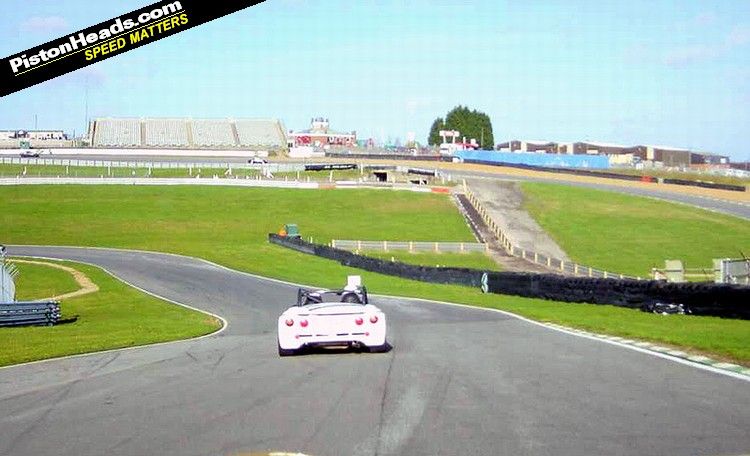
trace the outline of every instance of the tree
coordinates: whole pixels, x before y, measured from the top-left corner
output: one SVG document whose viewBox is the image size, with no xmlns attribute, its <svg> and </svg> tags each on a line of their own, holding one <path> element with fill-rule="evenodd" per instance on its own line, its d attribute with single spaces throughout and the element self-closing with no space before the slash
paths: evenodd
<svg viewBox="0 0 750 456">
<path fill-rule="evenodd" d="M 459 131 L 461 137 L 466 137 L 468 141 L 473 138 L 480 144 L 480 148 L 491 151 L 494 147 L 494 140 L 491 122 L 489 116 L 482 112 L 475 110 L 471 110 L 467 107 L 459 105 L 448 112 L 444 120 L 441 118 L 436 119 L 432 126 L 428 142 L 432 145 L 439 144 L 443 141 L 438 134 L 439 130 L 455 130 Z"/>
<path fill-rule="evenodd" d="M 443 118 L 438 117 L 432 124 L 428 138 L 428 145 L 437 145 L 441 144 L 442 140 L 439 134 L 440 130 L 444 130 L 445 124 Z"/>
</svg>

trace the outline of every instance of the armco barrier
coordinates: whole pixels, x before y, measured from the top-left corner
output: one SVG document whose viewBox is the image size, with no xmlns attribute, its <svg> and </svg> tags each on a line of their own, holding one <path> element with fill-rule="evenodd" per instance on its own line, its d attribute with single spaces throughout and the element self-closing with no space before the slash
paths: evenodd
<svg viewBox="0 0 750 456">
<path fill-rule="evenodd" d="M 607 304 L 632 308 L 641 308 L 646 305 L 659 302 L 666 303 L 683 304 L 695 315 L 714 316 L 730 318 L 750 319 L 750 287 L 736 285 L 705 283 L 673 283 L 658 281 L 644 281 L 594 278 L 566 277 L 549 274 L 540 274 L 501 272 L 487 274 L 486 288 L 488 292 L 568 302 L 583 302 L 597 304 Z"/>
<path fill-rule="evenodd" d="M 50 325 L 54 325 L 59 321 L 60 315 L 60 307 L 58 302 L 54 301 L 35 301 L 31 302 L 16 302 L 4 304 L 0 304 L 0 326 Z"/>
<path fill-rule="evenodd" d="M 750 319 L 750 287 L 737 285 L 702 283 L 670 283 L 666 282 L 624 279 L 577 277 L 569 277 L 550 274 L 542 274 L 507 272 L 487 272 L 479 270 L 462 268 L 442 268 L 424 267 L 377 259 L 322 245 L 309 243 L 303 240 L 283 237 L 269 233 L 269 242 L 301 252 L 337 261 L 344 265 L 379 273 L 432 283 L 445 283 L 479 287 L 488 292 L 567 302 L 583 302 L 595 304 L 606 304 L 631 308 L 640 308 L 656 302 L 682 304 L 694 315 L 715 316 L 729 318 Z"/>
</svg>

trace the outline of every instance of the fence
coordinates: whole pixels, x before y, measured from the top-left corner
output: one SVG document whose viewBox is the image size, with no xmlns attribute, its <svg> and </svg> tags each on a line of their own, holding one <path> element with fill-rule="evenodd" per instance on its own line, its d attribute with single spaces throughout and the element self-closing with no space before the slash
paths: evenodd
<svg viewBox="0 0 750 456">
<path fill-rule="evenodd" d="M 305 170 L 305 165 L 296 163 L 277 163 L 259 164 L 223 162 L 194 162 L 172 161 L 143 161 L 139 160 L 131 161 L 109 160 L 69 159 L 39 158 L 0 157 L 0 164 L 80 167 L 114 168 L 147 169 L 196 169 L 262 169 L 272 172 L 293 172 Z"/>
<path fill-rule="evenodd" d="M 460 242 L 433 242 L 411 241 L 378 241 L 356 240 L 331 240 L 331 247 L 358 252 L 363 250 L 378 251 L 407 251 L 412 253 L 417 252 L 452 253 L 461 253 L 480 252 L 485 253 L 489 251 L 489 245 L 482 243 Z"/>
<path fill-rule="evenodd" d="M 5 326 L 38 325 L 53 325 L 59 322 L 60 316 L 60 307 L 58 302 L 54 301 L 37 301 L 35 302 L 16 302 L 4 304 L 0 304 L 0 327 Z"/>
<path fill-rule="evenodd" d="M 343 265 L 379 273 L 432 283 L 455 284 L 476 287 L 480 286 L 483 271 L 479 270 L 464 268 L 419 266 L 369 257 L 353 253 L 349 251 L 324 245 L 310 243 L 300 239 L 284 237 L 271 233 L 269 237 L 269 242 L 303 253 L 309 254 L 337 261 Z"/>
<path fill-rule="evenodd" d="M 6 262 L 5 253 L 5 247 L 0 244 L 0 303 L 14 301 L 15 297 L 15 288 L 14 279 L 17 274 L 16 266 L 11 263 Z"/>
<path fill-rule="evenodd" d="M 300 252 L 338 261 L 343 265 L 383 274 L 432 283 L 456 284 L 474 287 L 481 287 L 482 291 L 567 302 L 585 302 L 595 304 L 608 304 L 631 308 L 643 308 L 656 303 L 673 303 L 686 305 L 688 311 L 696 315 L 708 315 L 732 318 L 750 319 L 750 287 L 726 284 L 682 284 L 643 280 L 566 277 L 561 275 L 506 272 L 486 272 L 478 269 L 426 267 L 368 257 L 328 246 L 309 243 L 304 240 L 269 234 L 269 242 Z"/>
<path fill-rule="evenodd" d="M 490 217 L 488 212 L 475 196 L 468 188 L 464 180 L 463 184 L 465 193 L 469 202 L 473 205 L 476 210 L 491 231 L 496 237 L 503 248 L 509 255 L 525 259 L 536 264 L 543 265 L 550 269 L 576 276 L 590 277 L 595 278 L 612 278 L 641 280 L 641 278 L 597 269 L 572 262 L 552 257 L 536 252 L 524 249 L 515 245 L 511 239 L 506 235 L 494 220 Z"/>
</svg>

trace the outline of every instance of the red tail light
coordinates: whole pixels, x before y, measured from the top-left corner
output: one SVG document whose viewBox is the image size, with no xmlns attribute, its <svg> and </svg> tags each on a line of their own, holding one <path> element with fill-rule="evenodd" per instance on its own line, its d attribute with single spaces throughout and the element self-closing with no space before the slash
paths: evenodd
<svg viewBox="0 0 750 456">
<path fill-rule="evenodd" d="M 372 315 L 369 320 L 370 322 L 374 324 L 378 322 L 378 318 L 377 315 Z"/>
<path fill-rule="evenodd" d="M 294 324 L 294 320 L 292 319 L 287 319 L 285 322 L 286 325 L 290 327 Z"/>
<path fill-rule="evenodd" d="M 355 319 L 355 323 L 358 325 L 362 325 L 364 320 L 361 318 L 359 317 Z"/>
<path fill-rule="evenodd" d="M 307 327 L 308 325 L 308 321 L 306 320 L 301 320 L 300 322 L 300 326 L 303 327 Z"/>
</svg>

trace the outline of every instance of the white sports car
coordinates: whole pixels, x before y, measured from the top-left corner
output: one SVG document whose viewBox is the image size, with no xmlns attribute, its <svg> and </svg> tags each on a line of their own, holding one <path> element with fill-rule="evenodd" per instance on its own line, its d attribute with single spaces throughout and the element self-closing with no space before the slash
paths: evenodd
<svg viewBox="0 0 750 456">
<path fill-rule="evenodd" d="M 386 316 L 377 306 L 369 304 L 366 288 L 362 286 L 360 276 L 349 276 L 347 286 L 339 290 L 313 290 L 299 289 L 297 304 L 286 310 L 278 319 L 278 351 L 280 356 L 290 356 L 307 347 L 365 347 L 371 352 L 384 352 L 389 347 L 386 341 Z"/>
</svg>

